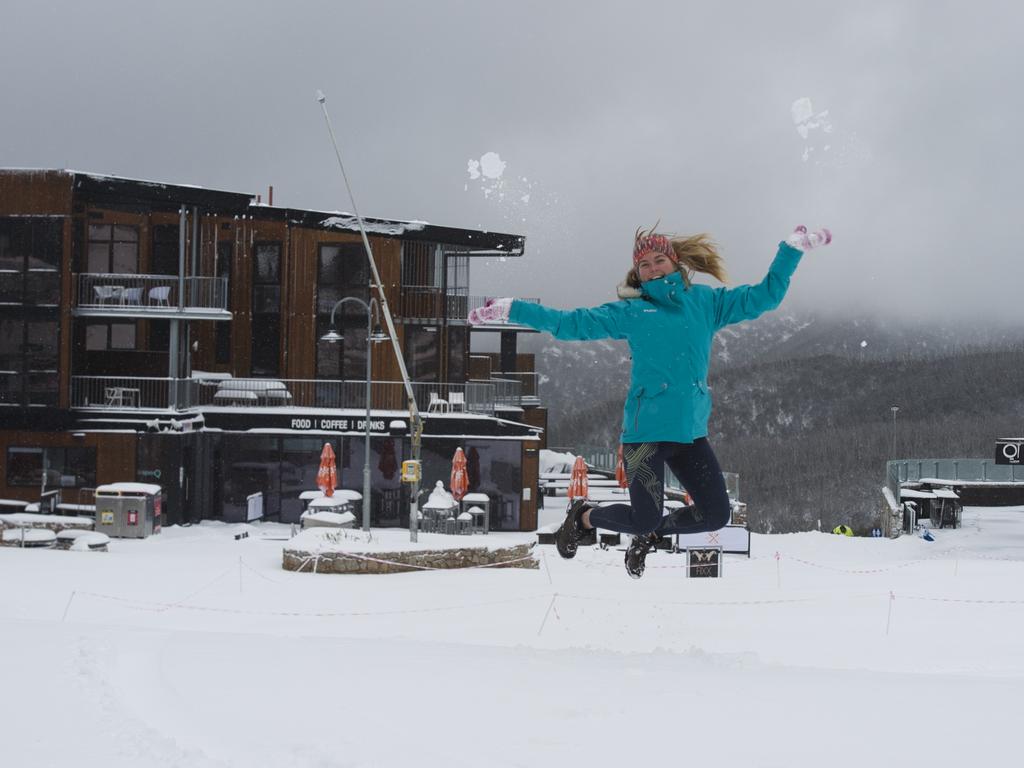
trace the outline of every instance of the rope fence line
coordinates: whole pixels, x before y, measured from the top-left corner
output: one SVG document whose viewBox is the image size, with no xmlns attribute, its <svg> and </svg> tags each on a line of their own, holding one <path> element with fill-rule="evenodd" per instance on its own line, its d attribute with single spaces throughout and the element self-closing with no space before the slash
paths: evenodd
<svg viewBox="0 0 1024 768">
<path fill-rule="evenodd" d="M 773 598 L 757 600 L 688 601 L 649 601 L 558 593 L 558 597 L 589 601 L 627 603 L 631 605 L 646 605 L 656 607 L 669 605 L 680 606 L 728 607 L 739 606 L 789 604 L 828 601 L 833 601 L 839 599 L 836 595 L 811 596 L 799 598 Z M 878 597 L 877 593 L 859 595 L 843 596 L 847 598 L 859 599 L 869 597 Z"/>
<path fill-rule="evenodd" d="M 310 612 L 294 611 L 263 611 L 207 606 L 189 605 L 181 603 L 166 603 L 136 599 L 85 591 L 75 591 L 75 596 L 84 596 L 127 604 L 138 609 L 160 612 L 173 608 L 182 610 L 252 616 L 271 616 L 295 618 L 352 617 L 381 616 L 430 613 L 464 609 L 471 609 L 551 597 L 548 593 L 544 593 L 497 600 L 433 607 L 370 611 L 314 611 Z"/>
<path fill-rule="evenodd" d="M 850 569 L 817 563 L 800 558 L 789 556 L 789 560 L 812 567 L 848 574 L 871 574 L 882 573 L 901 569 L 921 564 L 930 561 L 921 559 L 908 561 L 896 565 L 867 569 Z M 779 560 L 787 559 L 780 554 Z"/>
<path fill-rule="evenodd" d="M 192 605 L 181 601 L 169 602 L 151 601 L 88 591 L 72 591 L 60 621 L 65 621 L 75 597 L 82 596 L 124 604 L 132 609 L 161 613 L 173 610 L 182 610 L 233 615 L 294 618 L 357 618 L 425 614 L 474 609 L 542 599 L 549 600 L 537 633 L 539 637 L 552 614 L 560 622 L 561 618 L 555 605 L 556 599 L 603 603 L 619 607 L 624 604 L 660 608 L 668 606 L 695 608 L 725 608 L 790 605 L 847 600 L 887 600 L 887 610 L 885 635 L 889 634 L 897 595 L 893 590 L 844 595 L 824 594 L 790 598 L 766 598 L 762 599 L 686 601 L 637 600 L 599 595 L 595 596 L 558 592 L 546 592 L 502 599 L 441 606 L 384 610 L 342 611 L 266 611 L 212 606 Z M 956 598 L 913 594 L 900 596 L 901 600 L 954 604 L 971 604 L 985 606 L 1024 605 L 1023 599 Z"/>
<path fill-rule="evenodd" d="M 915 595 L 901 595 L 899 599 L 906 600 L 912 600 L 932 602 L 971 604 L 990 605 L 1024 605 L 1024 599 L 985 599 L 955 598 L 935 597 Z"/>
</svg>

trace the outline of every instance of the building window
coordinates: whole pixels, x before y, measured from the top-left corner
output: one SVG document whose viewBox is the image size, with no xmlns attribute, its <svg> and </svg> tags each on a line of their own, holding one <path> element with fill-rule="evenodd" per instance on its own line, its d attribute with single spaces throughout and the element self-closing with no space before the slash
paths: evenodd
<svg viewBox="0 0 1024 768">
<path fill-rule="evenodd" d="M 107 224 L 97 225 L 92 223 L 88 228 L 87 273 L 101 273 L 134 274 L 138 272 L 139 237 L 138 228 L 134 226 Z"/>
<path fill-rule="evenodd" d="M 257 243 L 254 248 L 253 263 L 252 329 L 252 374 L 256 376 L 277 376 L 280 369 L 280 285 L 281 243 Z"/>
<path fill-rule="evenodd" d="M 468 333 L 466 327 L 453 325 L 448 327 L 447 332 L 448 358 L 447 374 L 446 378 L 448 382 L 455 383 L 465 382 L 467 375 L 468 341 Z"/>
<path fill-rule="evenodd" d="M 180 254 L 180 225 L 156 225 L 152 227 L 152 251 L 150 259 L 149 272 L 153 274 L 172 276 L 177 276 L 179 272 Z"/>
<path fill-rule="evenodd" d="M 7 451 L 7 485 L 14 487 L 43 487 L 45 474 L 45 485 L 52 488 L 95 487 L 96 481 L 96 449 L 92 447 L 76 447 L 72 448 L 52 447 L 28 447 L 10 446 Z"/>
<path fill-rule="evenodd" d="M 351 296 L 368 303 L 369 297 L 370 271 L 364 248 L 360 243 L 322 244 L 319 249 L 316 299 L 317 355 L 317 378 L 365 379 L 366 358 L 366 327 L 367 321 L 365 309 L 355 302 L 347 302 L 340 307 L 335 315 L 335 329 L 345 337 L 339 344 L 319 340 L 330 328 L 331 313 L 338 300 Z"/>
<path fill-rule="evenodd" d="M 216 277 L 226 279 L 227 310 L 232 311 L 231 295 L 233 248 L 233 241 L 228 240 L 218 242 L 217 246 L 216 267 Z M 220 364 L 228 364 L 231 360 L 231 338 L 232 322 L 216 322 L 215 327 L 215 361 Z"/>
<path fill-rule="evenodd" d="M 39 314 L 39 310 L 32 310 L 28 317 L 0 317 L 0 405 L 56 405 L 58 397 L 58 370 L 59 328 L 58 321 Z"/>
<path fill-rule="evenodd" d="M 119 350 L 132 350 L 136 349 L 137 330 L 135 322 L 98 322 L 90 321 L 85 327 L 85 350 L 90 351 Z"/>
<path fill-rule="evenodd" d="M 416 381 L 435 382 L 440 380 L 440 330 L 438 326 L 427 326 L 405 325 L 405 360 L 410 379 Z"/>
<path fill-rule="evenodd" d="M 0 219 L 0 306 L 4 304 L 57 307 L 60 297 L 60 270 L 63 248 L 63 219 L 56 217 L 9 217 Z"/>
</svg>

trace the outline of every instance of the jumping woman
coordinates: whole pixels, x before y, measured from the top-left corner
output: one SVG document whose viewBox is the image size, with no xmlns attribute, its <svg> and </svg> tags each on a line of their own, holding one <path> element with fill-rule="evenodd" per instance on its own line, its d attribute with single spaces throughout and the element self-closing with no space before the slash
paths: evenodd
<svg viewBox="0 0 1024 768">
<path fill-rule="evenodd" d="M 574 557 L 584 531 L 595 527 L 634 535 L 625 555 L 625 568 L 632 578 L 642 577 L 646 556 L 660 536 L 718 530 L 729 522 L 731 511 L 723 476 L 707 437 L 711 402 L 707 378 L 712 341 L 716 332 L 727 325 L 752 319 L 779 306 L 804 251 L 832 242 L 829 229 L 810 233 L 801 225 L 780 246 L 765 278 L 760 283 L 728 289 L 692 283 L 694 273 L 706 273 L 724 284 L 725 270 L 716 246 L 706 234 L 680 237 L 639 230 L 635 238 L 632 266 L 618 290 L 620 300 L 592 308 L 560 310 L 507 298 L 495 299 L 469 313 L 472 324 L 512 322 L 547 332 L 561 340 L 627 339 L 632 356 L 631 382 L 624 408 L 621 440 L 631 503 L 596 506 L 584 499 L 573 501 L 556 536 L 557 551 L 564 558 Z M 664 465 L 680 480 L 693 502 L 663 517 Z"/>
</svg>

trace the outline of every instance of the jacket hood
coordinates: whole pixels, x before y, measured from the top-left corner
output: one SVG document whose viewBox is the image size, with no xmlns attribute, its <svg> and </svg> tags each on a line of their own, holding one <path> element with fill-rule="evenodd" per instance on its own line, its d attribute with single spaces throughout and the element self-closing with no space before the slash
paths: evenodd
<svg viewBox="0 0 1024 768">
<path fill-rule="evenodd" d="M 641 298 L 643 295 L 640 289 L 629 286 L 625 280 L 617 285 L 616 292 L 619 299 L 634 299 Z"/>
</svg>

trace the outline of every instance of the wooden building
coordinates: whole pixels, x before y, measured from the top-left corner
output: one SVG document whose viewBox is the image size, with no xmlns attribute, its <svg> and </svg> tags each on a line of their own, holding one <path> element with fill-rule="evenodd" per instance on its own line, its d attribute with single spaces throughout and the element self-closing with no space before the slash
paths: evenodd
<svg viewBox="0 0 1024 768">
<path fill-rule="evenodd" d="M 313 488 L 322 443 L 334 443 L 342 486 L 361 491 L 366 390 L 366 354 L 371 354 L 372 511 L 374 525 L 407 525 L 410 499 L 397 474 L 410 440 L 390 433 L 389 423 L 409 416 L 392 344 L 368 340 L 366 311 L 353 298 L 370 301 L 370 270 L 354 216 L 261 205 L 253 195 L 67 171 L 0 170 L 0 498 L 34 500 L 45 490 L 60 489 L 67 503 L 84 502 L 95 485 L 125 480 L 161 483 L 165 491 L 166 524 L 201 519 L 243 520 L 247 495 L 262 492 L 266 517 L 291 522 L 302 512 L 298 493 Z M 470 490 L 491 496 L 491 530 L 533 530 L 536 525 L 538 448 L 543 447 L 546 413 L 537 396 L 533 356 L 517 352 L 518 326 L 469 327 L 468 310 L 485 299 L 469 294 L 473 259 L 522 256 L 525 243 L 521 236 L 382 219 L 366 219 L 366 228 L 424 422 L 424 482 L 446 479 L 454 449 L 462 446 L 469 459 Z M 475 355 L 471 339 L 479 333 L 500 333 L 500 352 Z M 342 343 L 323 341 L 334 309 Z"/>
</svg>

